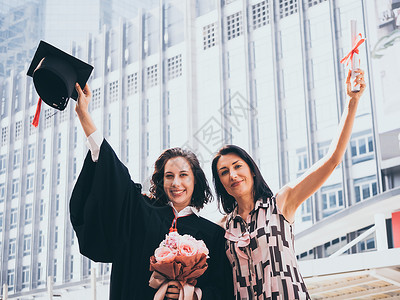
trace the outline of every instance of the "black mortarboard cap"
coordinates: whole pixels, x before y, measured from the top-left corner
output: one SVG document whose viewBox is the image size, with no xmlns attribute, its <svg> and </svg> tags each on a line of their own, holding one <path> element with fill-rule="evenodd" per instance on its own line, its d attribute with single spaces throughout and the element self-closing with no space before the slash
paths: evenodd
<svg viewBox="0 0 400 300">
<path fill-rule="evenodd" d="M 27 73 L 27 75 L 32 77 L 36 91 L 40 97 L 45 103 L 54 108 L 60 110 L 64 110 L 67 105 L 69 98 L 77 99 L 78 95 L 75 89 L 75 83 L 78 82 L 82 89 L 83 89 L 94 67 L 57 48 L 41 40 L 40 42 Z"/>
</svg>

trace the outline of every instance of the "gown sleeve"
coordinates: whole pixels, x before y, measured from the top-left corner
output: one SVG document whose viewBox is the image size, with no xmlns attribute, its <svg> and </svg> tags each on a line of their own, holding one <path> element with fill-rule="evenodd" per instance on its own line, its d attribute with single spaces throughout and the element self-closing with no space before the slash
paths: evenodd
<svg viewBox="0 0 400 300">
<path fill-rule="evenodd" d="M 107 141 L 104 139 L 100 149 L 100 154 L 97 162 L 93 162 L 89 151 L 85 159 L 83 167 L 73 190 L 70 202 L 70 219 L 77 236 L 79 243 L 80 252 L 92 260 L 102 262 L 113 262 L 115 254 L 120 246 L 123 244 L 132 228 L 136 213 L 146 214 L 146 209 L 141 190 L 141 185 L 133 182 L 130 177 L 128 170 L 119 159 Z"/>
<path fill-rule="evenodd" d="M 214 238 L 213 248 L 214 247 L 212 255 L 210 251 L 210 257 L 208 261 L 209 266 L 207 279 L 200 277 L 198 283 L 198 287 L 200 287 L 202 291 L 202 299 L 209 300 L 229 300 L 234 298 L 233 293 L 233 282 L 232 269 L 228 260 L 226 256 L 225 249 L 225 243 L 224 232 L 221 228 L 217 228 L 220 229 L 217 233 Z M 203 282 L 203 279 L 207 280 Z"/>
</svg>

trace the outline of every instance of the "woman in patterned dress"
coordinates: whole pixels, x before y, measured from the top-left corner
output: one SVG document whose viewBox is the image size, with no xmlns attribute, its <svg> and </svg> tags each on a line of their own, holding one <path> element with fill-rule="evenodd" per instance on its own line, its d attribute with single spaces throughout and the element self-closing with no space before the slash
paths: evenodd
<svg viewBox="0 0 400 300">
<path fill-rule="evenodd" d="M 226 214 L 226 253 L 233 269 L 235 292 L 235 299 L 311 299 L 298 268 L 294 249 L 293 232 L 293 224 L 296 210 L 301 204 L 321 187 L 336 167 L 340 164 L 350 138 L 359 100 L 365 89 L 364 72 L 360 69 L 354 81 L 360 85 L 360 92 L 351 92 L 350 72 L 346 81 L 349 100 L 341 119 L 336 137 L 332 142 L 327 154 L 300 177 L 284 186 L 274 196 L 269 188 L 252 158 L 240 146 L 228 145 L 219 150 L 212 163 L 213 176 L 217 197 L 219 202 Z"/>
</svg>

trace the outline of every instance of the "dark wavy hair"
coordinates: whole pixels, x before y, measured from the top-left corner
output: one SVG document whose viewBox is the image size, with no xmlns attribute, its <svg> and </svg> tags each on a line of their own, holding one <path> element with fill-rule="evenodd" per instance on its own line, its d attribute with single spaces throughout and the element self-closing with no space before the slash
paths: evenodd
<svg viewBox="0 0 400 300">
<path fill-rule="evenodd" d="M 237 204 L 235 198 L 228 193 L 221 182 L 219 176 L 217 168 L 217 164 L 221 156 L 233 153 L 239 156 L 247 164 L 254 175 L 254 184 L 253 188 L 254 196 L 254 203 L 261 197 L 271 197 L 274 195 L 265 181 L 259 169 L 254 161 L 248 153 L 243 149 L 235 145 L 226 145 L 221 148 L 215 156 L 212 162 L 212 168 L 213 180 L 215 188 L 218 204 L 219 209 L 221 210 L 221 204 L 225 213 L 229 213 L 233 211 Z"/>
<path fill-rule="evenodd" d="M 192 196 L 191 205 L 199 209 L 203 208 L 205 204 L 211 202 L 213 198 L 207 179 L 196 156 L 193 152 L 178 147 L 165 150 L 158 158 L 155 163 L 155 168 L 152 176 L 150 190 L 151 195 L 155 198 L 158 204 L 166 205 L 169 201 L 169 200 L 164 190 L 164 171 L 167 161 L 172 158 L 178 157 L 182 157 L 186 159 L 191 167 L 195 179 L 193 195 Z"/>
</svg>

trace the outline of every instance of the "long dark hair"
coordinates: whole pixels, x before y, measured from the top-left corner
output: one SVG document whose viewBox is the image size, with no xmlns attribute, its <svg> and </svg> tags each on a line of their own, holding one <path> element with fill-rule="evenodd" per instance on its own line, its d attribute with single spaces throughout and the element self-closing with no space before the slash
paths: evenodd
<svg viewBox="0 0 400 300">
<path fill-rule="evenodd" d="M 217 164 L 221 156 L 231 153 L 238 155 L 241 159 L 245 161 L 254 175 L 254 184 L 253 188 L 254 196 L 254 202 L 258 200 L 261 197 L 272 197 L 273 194 L 269 187 L 263 178 L 259 169 L 254 161 L 248 153 L 243 149 L 235 145 L 226 145 L 221 148 L 215 156 L 212 162 L 212 168 L 213 180 L 215 188 L 218 204 L 219 210 L 222 207 L 225 213 L 229 213 L 233 211 L 237 204 L 235 198 L 228 193 L 221 182 L 219 176 L 217 168 Z"/>
<path fill-rule="evenodd" d="M 208 182 L 204 173 L 196 156 L 193 152 L 178 147 L 165 150 L 155 162 L 155 168 L 152 176 L 150 190 L 151 195 L 156 199 L 158 203 L 165 205 L 169 202 L 169 200 L 164 190 L 164 171 L 167 161 L 172 158 L 178 157 L 182 157 L 186 159 L 191 167 L 192 173 L 193 171 L 195 181 L 193 194 L 192 196 L 191 205 L 199 209 L 203 208 L 204 205 L 212 201 L 212 194 Z"/>
</svg>

